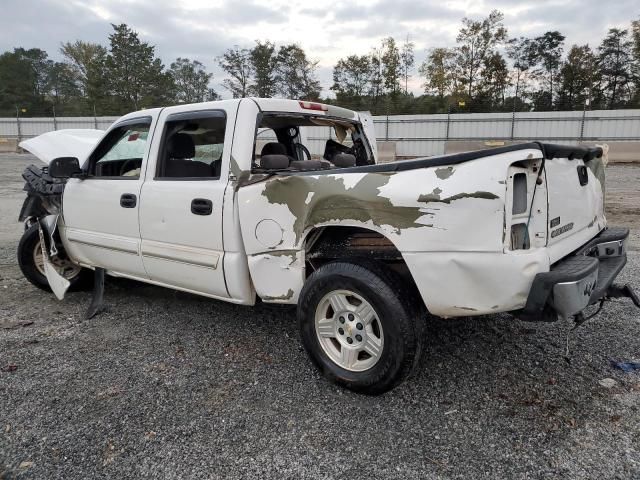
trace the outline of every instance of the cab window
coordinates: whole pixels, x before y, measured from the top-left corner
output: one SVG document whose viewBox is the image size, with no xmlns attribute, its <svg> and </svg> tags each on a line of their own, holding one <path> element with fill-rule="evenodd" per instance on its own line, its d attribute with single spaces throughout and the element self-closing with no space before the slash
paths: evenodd
<svg viewBox="0 0 640 480">
<path fill-rule="evenodd" d="M 226 123 L 226 117 L 223 111 L 207 111 L 183 113 L 170 115 L 165 123 L 162 146 L 156 173 L 156 179 L 183 179 L 187 180 L 210 179 L 216 179 L 220 178 Z"/>
<path fill-rule="evenodd" d="M 146 150 L 151 119 L 145 119 L 138 122 L 128 122 L 111 130 L 90 158 L 89 169 L 89 175 L 93 177 L 133 179 L 139 178 L 144 156 Z"/>
</svg>

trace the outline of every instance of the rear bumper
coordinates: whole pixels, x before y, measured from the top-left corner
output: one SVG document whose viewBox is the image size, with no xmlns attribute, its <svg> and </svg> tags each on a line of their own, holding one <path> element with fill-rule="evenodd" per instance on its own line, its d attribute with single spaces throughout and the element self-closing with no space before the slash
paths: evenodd
<svg viewBox="0 0 640 480">
<path fill-rule="evenodd" d="M 629 234 L 628 228 L 613 227 L 604 230 L 576 252 L 554 264 L 549 272 L 540 273 L 535 276 L 525 307 L 517 313 L 518 317 L 527 320 L 553 321 L 560 317 L 568 318 L 578 314 L 587 307 L 607 297 L 610 290 L 615 289 L 617 294 L 612 296 L 630 296 L 636 304 L 637 298 L 629 286 L 622 289 L 613 286 L 614 281 L 626 263 L 627 259 L 625 247 L 625 241 Z M 628 292 L 628 295 L 620 295 L 621 291 Z"/>
</svg>

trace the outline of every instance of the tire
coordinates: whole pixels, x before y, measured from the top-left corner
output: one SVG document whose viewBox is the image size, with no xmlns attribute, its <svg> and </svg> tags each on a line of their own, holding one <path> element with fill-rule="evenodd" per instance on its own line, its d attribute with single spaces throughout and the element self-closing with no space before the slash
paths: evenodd
<svg viewBox="0 0 640 480">
<path fill-rule="evenodd" d="M 47 278 L 41 270 L 36 264 L 36 249 L 39 249 L 40 240 L 39 235 L 38 224 L 36 223 L 24 231 L 18 246 L 17 257 L 20 268 L 25 278 L 36 287 L 46 291 L 51 291 Z M 76 267 L 71 270 L 65 276 L 70 282 L 69 290 L 80 290 L 90 288 L 92 281 L 92 271 L 82 268 Z M 71 268 L 73 264 L 69 261 L 65 261 L 60 263 Z"/>
<path fill-rule="evenodd" d="M 372 263 L 349 263 L 340 261 L 324 265 L 313 273 L 307 280 L 301 292 L 297 310 L 298 324 L 302 343 L 313 362 L 330 381 L 359 393 L 377 395 L 393 389 L 410 375 L 417 364 L 422 350 L 424 323 L 420 313 L 424 310 L 412 293 L 396 274 L 383 266 Z M 366 303 L 372 308 L 373 313 L 369 312 Z"/>
</svg>

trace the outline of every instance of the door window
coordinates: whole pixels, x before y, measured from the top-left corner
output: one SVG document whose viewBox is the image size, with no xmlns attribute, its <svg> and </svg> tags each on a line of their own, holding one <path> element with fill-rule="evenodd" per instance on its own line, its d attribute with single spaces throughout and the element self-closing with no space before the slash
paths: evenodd
<svg viewBox="0 0 640 480">
<path fill-rule="evenodd" d="M 139 178 L 147 143 L 151 119 L 145 119 L 138 122 L 129 122 L 125 125 L 119 126 L 111 130 L 92 155 L 89 164 L 89 175 L 93 177 L 133 179 Z"/>
<path fill-rule="evenodd" d="M 187 180 L 210 179 L 219 179 L 221 170 L 223 150 L 226 126 L 226 118 L 223 111 L 207 111 L 205 112 L 190 112 L 186 114 L 176 114 L 170 115 L 165 123 L 163 138 L 163 144 L 160 152 L 156 175 L 156 179 L 182 179 Z"/>
</svg>

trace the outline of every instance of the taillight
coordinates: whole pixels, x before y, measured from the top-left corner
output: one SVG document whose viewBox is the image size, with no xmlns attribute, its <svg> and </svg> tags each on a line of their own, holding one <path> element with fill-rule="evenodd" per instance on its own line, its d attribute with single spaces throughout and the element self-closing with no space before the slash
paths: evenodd
<svg viewBox="0 0 640 480">
<path fill-rule="evenodd" d="M 318 103 L 302 101 L 298 101 L 301 108 L 306 109 L 318 111 L 328 111 L 328 107 L 325 105 Z"/>
</svg>

